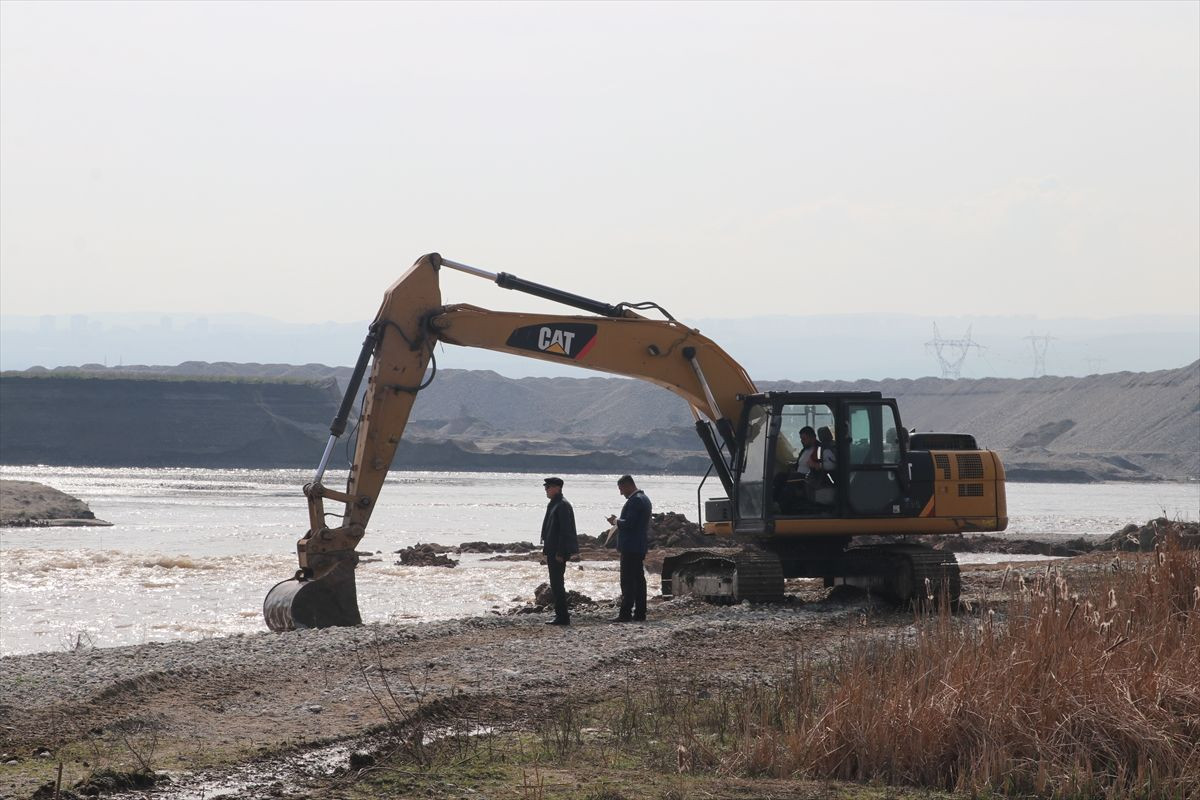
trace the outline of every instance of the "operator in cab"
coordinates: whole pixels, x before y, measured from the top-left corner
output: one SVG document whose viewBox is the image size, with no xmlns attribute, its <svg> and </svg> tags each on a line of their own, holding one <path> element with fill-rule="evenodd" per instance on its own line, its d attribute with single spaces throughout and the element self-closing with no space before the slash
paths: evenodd
<svg viewBox="0 0 1200 800">
<path fill-rule="evenodd" d="M 810 426 L 805 426 L 800 429 L 799 434 L 802 448 L 795 465 L 795 472 L 806 477 L 814 469 L 820 466 L 818 455 L 819 442 L 815 430 Z"/>
</svg>

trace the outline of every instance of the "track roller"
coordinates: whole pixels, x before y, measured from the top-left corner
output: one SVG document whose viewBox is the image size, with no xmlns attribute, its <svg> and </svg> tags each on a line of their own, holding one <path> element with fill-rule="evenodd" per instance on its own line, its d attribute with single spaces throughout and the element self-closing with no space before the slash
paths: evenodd
<svg viewBox="0 0 1200 800">
<path fill-rule="evenodd" d="M 961 575 L 954 553 L 934 550 L 925 546 L 900 544 L 852 548 L 846 551 L 846 575 L 826 578 L 826 585 L 850 585 L 865 589 L 898 603 L 935 604 L 945 600 L 952 604 L 958 601 L 961 590 Z"/>
</svg>

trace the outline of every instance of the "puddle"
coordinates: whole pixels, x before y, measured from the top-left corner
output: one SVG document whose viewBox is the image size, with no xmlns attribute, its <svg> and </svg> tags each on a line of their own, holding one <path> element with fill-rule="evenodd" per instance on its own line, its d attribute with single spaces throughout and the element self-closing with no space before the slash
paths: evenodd
<svg viewBox="0 0 1200 800">
<path fill-rule="evenodd" d="M 423 735 L 423 744 L 428 745 L 441 739 L 457 736 L 470 737 L 491 735 L 498 732 L 497 728 L 490 726 L 473 726 L 466 728 L 451 726 L 431 729 Z"/>
<path fill-rule="evenodd" d="M 153 789 L 116 793 L 107 796 L 116 800 L 153 797 L 168 797 L 180 800 L 217 800 L 222 797 L 243 799 L 287 797 L 294 793 L 305 793 L 312 788 L 312 782 L 326 780 L 348 770 L 352 753 L 364 753 L 374 756 L 381 739 L 364 738 L 325 746 L 280 757 L 251 762 L 225 769 L 196 772 L 169 772 L 170 781 L 162 783 Z M 423 740 L 425 746 L 452 736 L 489 736 L 499 731 L 496 727 L 479 725 L 467 727 L 449 726 L 428 729 Z"/>
<path fill-rule="evenodd" d="M 215 800 L 219 798 L 269 798 L 284 797 L 307 790 L 313 781 L 327 779 L 349 768 L 351 752 L 373 751 L 373 746 L 365 740 L 349 743 L 343 742 L 281 757 L 247 763 L 227 769 L 185 773 L 169 772 L 170 779 L 151 790 L 117 793 L 107 796 L 123 800 L 152 797 L 169 797 L 184 800 Z"/>
</svg>

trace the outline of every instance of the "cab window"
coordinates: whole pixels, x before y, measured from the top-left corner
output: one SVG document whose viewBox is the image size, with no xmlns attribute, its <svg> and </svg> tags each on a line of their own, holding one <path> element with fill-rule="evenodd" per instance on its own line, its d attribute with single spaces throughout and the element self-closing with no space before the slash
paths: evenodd
<svg viewBox="0 0 1200 800">
<path fill-rule="evenodd" d="M 851 466 L 871 466 L 894 465 L 900 463 L 901 453 L 897 433 L 898 427 L 893 409 L 889 405 L 875 404 L 867 405 L 851 405 L 849 409 L 849 456 Z"/>
<path fill-rule="evenodd" d="M 821 404 L 795 404 L 782 406 L 780 435 L 777 444 L 777 459 L 786 456 L 788 464 L 794 464 L 803 447 L 801 443 L 799 432 L 803 427 L 811 427 L 816 434 L 825 426 L 834 431 L 834 413 L 829 406 Z"/>
</svg>

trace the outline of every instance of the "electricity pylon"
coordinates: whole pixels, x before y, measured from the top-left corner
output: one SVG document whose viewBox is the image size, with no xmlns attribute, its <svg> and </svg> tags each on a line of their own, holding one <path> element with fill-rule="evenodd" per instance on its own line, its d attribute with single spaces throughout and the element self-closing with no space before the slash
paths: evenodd
<svg viewBox="0 0 1200 800">
<path fill-rule="evenodd" d="M 934 322 L 935 334 L 934 339 L 924 344 L 935 354 L 941 368 L 943 378 L 958 379 L 961 375 L 961 369 L 967 355 L 972 348 L 983 350 L 987 348 L 971 340 L 971 326 L 968 326 L 965 336 L 960 339 L 946 339 L 941 336 L 936 324 Z"/>
<path fill-rule="evenodd" d="M 1045 376 L 1045 356 L 1049 343 L 1056 337 L 1052 337 L 1046 334 L 1040 336 L 1031 334 L 1030 336 L 1024 338 L 1030 341 L 1033 349 L 1034 359 L 1034 373 L 1033 377 Z"/>
</svg>

